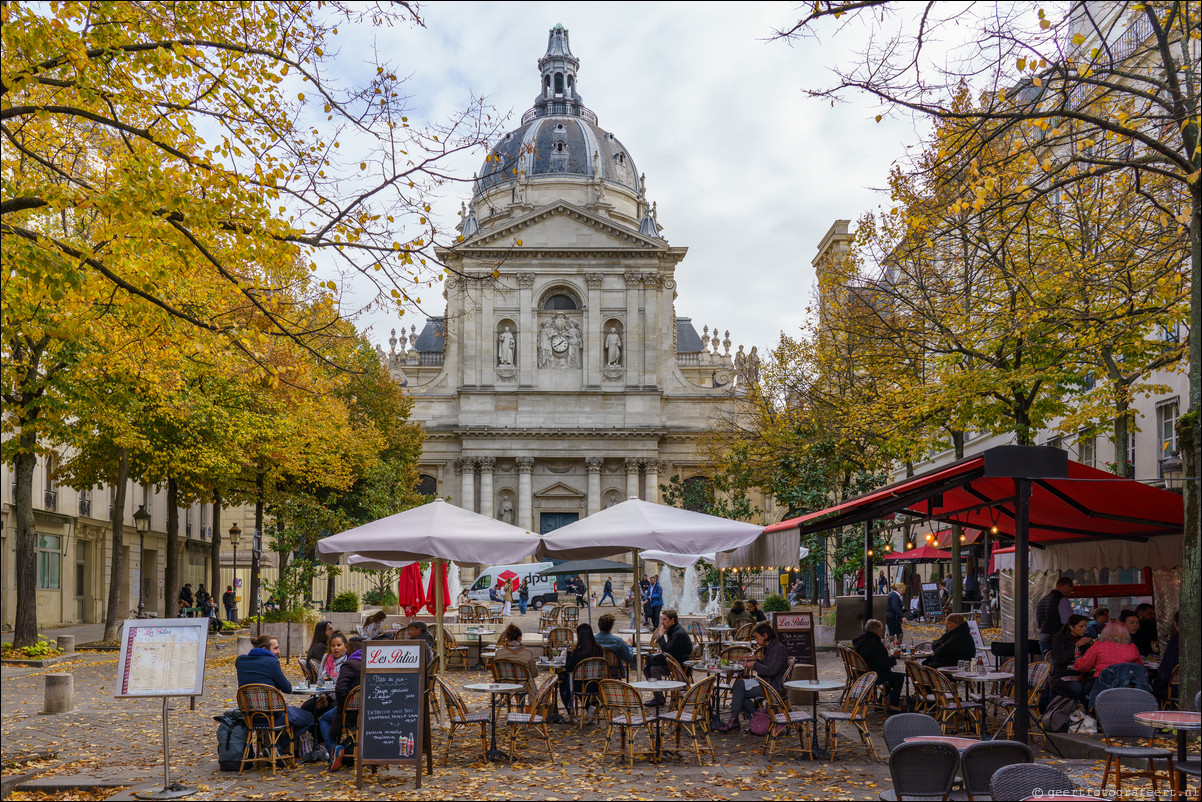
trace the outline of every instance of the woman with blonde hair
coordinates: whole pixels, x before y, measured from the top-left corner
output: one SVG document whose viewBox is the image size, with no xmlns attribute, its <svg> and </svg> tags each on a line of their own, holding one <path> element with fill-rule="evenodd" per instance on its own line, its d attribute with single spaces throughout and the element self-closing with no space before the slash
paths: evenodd
<svg viewBox="0 0 1202 802">
<path fill-rule="evenodd" d="M 1132 663 L 1142 665 L 1142 658 L 1127 629 L 1122 623 L 1112 622 L 1106 625 L 1097 639 L 1082 656 L 1075 661 L 1074 669 L 1080 672 L 1091 671 L 1094 678 L 1100 675 L 1104 670 L 1112 665 L 1123 663 Z"/>
</svg>

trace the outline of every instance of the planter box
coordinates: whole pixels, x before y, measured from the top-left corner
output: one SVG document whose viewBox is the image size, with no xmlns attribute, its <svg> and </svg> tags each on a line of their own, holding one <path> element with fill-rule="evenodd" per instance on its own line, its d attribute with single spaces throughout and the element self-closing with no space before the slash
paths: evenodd
<svg viewBox="0 0 1202 802">
<path fill-rule="evenodd" d="M 262 623 L 261 628 L 262 635 L 275 637 L 279 643 L 281 660 L 285 661 L 291 657 L 302 656 L 306 653 L 312 634 L 312 626 L 304 623 Z M 250 633 L 252 637 L 258 637 L 260 624 L 251 624 Z"/>
<path fill-rule="evenodd" d="M 836 644 L 835 639 L 835 629 L 834 625 L 823 625 L 819 624 L 815 626 L 816 647 L 820 649 L 834 649 Z"/>
<path fill-rule="evenodd" d="M 335 631 L 341 631 L 349 636 L 357 631 L 357 627 L 362 624 L 365 616 L 360 612 L 328 612 L 322 614 L 324 620 L 328 620 L 333 624 Z"/>
</svg>

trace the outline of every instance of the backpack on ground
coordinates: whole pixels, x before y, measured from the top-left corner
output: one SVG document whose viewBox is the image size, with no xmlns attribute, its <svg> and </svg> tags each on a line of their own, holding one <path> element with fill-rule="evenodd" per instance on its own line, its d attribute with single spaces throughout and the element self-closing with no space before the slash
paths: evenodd
<svg viewBox="0 0 1202 802">
<path fill-rule="evenodd" d="M 1048 704 L 1041 721 L 1043 729 L 1048 732 L 1064 732 L 1068 730 L 1074 715 L 1081 711 L 1081 704 L 1076 700 L 1066 696 L 1057 696 Z"/>
<path fill-rule="evenodd" d="M 236 709 L 227 711 L 213 719 L 218 723 L 217 734 L 217 747 L 219 768 L 223 771 L 236 771 L 240 768 L 243 755 L 249 736 L 249 729 L 245 722 L 241 711 Z"/>
</svg>

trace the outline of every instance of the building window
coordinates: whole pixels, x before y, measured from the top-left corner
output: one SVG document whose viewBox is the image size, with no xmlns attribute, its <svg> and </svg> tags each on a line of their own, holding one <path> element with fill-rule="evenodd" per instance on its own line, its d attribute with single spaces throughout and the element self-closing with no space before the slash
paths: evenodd
<svg viewBox="0 0 1202 802">
<path fill-rule="evenodd" d="M 570 296 L 560 293 L 548 297 L 544 303 L 543 309 L 550 311 L 577 310 L 577 306 L 575 302 Z"/>
<path fill-rule="evenodd" d="M 61 585 L 61 536 L 38 535 L 36 551 L 37 588 L 47 590 L 59 590 Z"/>
<path fill-rule="evenodd" d="M 432 496 L 437 493 L 437 481 L 435 477 L 427 474 L 420 474 L 419 481 L 417 487 L 417 492 L 422 495 Z"/>
<path fill-rule="evenodd" d="M 1177 454 L 1178 450 L 1178 444 L 1176 426 L 1179 415 L 1179 405 L 1177 400 L 1161 404 L 1157 409 L 1157 430 L 1159 438 L 1159 458 L 1164 459 Z"/>
<path fill-rule="evenodd" d="M 1095 442 L 1095 436 L 1091 436 L 1081 435 L 1078 439 L 1078 461 L 1082 464 L 1091 467 L 1096 467 Z"/>
</svg>

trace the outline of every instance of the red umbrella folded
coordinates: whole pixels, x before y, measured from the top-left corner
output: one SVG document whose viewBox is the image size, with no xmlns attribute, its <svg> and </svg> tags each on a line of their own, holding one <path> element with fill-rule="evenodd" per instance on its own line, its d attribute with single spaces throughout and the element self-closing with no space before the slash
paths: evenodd
<svg viewBox="0 0 1202 802">
<path fill-rule="evenodd" d="M 407 616 L 411 617 L 415 615 L 422 606 L 426 604 L 427 599 L 422 587 L 420 564 L 414 562 L 404 567 L 398 581 L 398 603 L 402 608 Z"/>
<path fill-rule="evenodd" d="M 432 614 L 436 614 L 435 606 L 436 600 L 434 585 L 435 575 L 432 570 L 425 599 L 426 609 Z M 447 562 L 442 563 L 442 602 L 444 610 L 450 606 L 450 598 L 447 579 Z"/>
</svg>

